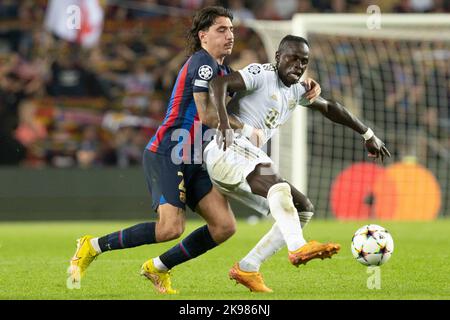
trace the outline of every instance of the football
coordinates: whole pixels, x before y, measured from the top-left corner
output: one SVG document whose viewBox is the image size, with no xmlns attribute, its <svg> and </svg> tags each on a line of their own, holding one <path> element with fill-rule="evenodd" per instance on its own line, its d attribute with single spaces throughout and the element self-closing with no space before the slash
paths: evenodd
<svg viewBox="0 0 450 320">
<path fill-rule="evenodd" d="M 373 224 L 369 224 L 358 229 L 354 234 L 352 239 L 351 248 L 352 253 L 355 259 L 362 264 L 368 266 L 380 266 L 387 262 L 390 258 L 394 250 L 394 243 L 391 234 L 384 228 L 378 225 Z"/>
</svg>

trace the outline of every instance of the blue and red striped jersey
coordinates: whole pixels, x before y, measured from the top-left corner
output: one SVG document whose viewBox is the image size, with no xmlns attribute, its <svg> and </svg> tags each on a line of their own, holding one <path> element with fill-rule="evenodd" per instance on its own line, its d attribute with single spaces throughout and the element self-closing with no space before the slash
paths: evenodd
<svg viewBox="0 0 450 320">
<path fill-rule="evenodd" d="M 208 92 L 208 82 L 216 76 L 221 76 L 230 73 L 230 67 L 223 65 L 219 65 L 215 59 L 205 50 L 201 49 L 193 54 L 186 62 L 181 69 L 177 77 L 168 105 L 166 115 L 162 123 L 157 130 L 155 134 L 150 140 L 146 148 L 154 152 L 161 154 L 170 155 L 174 147 L 179 143 L 185 144 L 190 143 L 191 150 L 194 143 L 194 127 L 199 127 L 199 118 L 193 95 L 194 92 Z M 204 132 L 208 127 L 202 124 L 201 132 L 202 136 Z M 180 155 L 186 160 L 185 156 L 181 151 Z M 193 154 L 188 158 L 193 159 Z M 199 130 L 195 133 L 200 134 Z M 197 126 L 193 125 L 197 122 Z M 183 135 L 183 139 L 179 136 Z M 187 139 L 186 135 L 190 136 Z"/>
</svg>

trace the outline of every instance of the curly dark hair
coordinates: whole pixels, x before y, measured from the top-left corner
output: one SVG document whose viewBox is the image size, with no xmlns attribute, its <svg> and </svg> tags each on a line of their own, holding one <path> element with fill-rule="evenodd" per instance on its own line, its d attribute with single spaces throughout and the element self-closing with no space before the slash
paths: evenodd
<svg viewBox="0 0 450 320">
<path fill-rule="evenodd" d="M 228 17 L 232 22 L 233 16 L 230 10 L 219 6 L 210 6 L 204 8 L 199 11 L 194 15 L 191 28 L 188 32 L 187 37 L 187 50 L 189 55 L 201 49 L 201 43 L 198 34 L 199 31 L 206 30 L 213 25 L 216 18 L 219 17 Z"/>
</svg>

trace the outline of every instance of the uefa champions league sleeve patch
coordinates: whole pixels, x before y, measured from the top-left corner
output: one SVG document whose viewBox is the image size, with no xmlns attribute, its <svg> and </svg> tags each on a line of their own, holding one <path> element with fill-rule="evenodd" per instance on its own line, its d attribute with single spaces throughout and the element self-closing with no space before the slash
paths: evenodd
<svg viewBox="0 0 450 320">
<path fill-rule="evenodd" d="M 212 68 L 208 65 L 203 65 L 199 68 L 198 73 L 199 77 L 204 80 L 209 80 L 213 76 L 213 72 Z"/>
<path fill-rule="evenodd" d="M 261 71 L 261 67 L 259 65 L 253 64 L 248 67 L 248 72 L 254 75 L 256 75 L 260 73 Z"/>
</svg>

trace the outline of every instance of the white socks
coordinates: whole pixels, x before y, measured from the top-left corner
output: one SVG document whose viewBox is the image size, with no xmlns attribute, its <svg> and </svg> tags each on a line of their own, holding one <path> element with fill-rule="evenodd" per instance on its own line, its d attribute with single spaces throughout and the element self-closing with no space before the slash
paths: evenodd
<svg viewBox="0 0 450 320">
<path fill-rule="evenodd" d="M 169 270 L 160 259 L 159 257 L 155 257 L 157 258 L 153 258 L 153 262 L 155 267 L 160 271 L 165 272 Z"/>
<path fill-rule="evenodd" d="M 279 250 L 285 246 L 285 241 L 283 235 L 279 229 L 276 222 L 271 229 L 243 259 L 239 262 L 239 266 L 241 270 L 248 272 L 255 272 L 259 271 L 259 268 L 262 263 L 277 252 Z"/>
<path fill-rule="evenodd" d="M 91 244 L 94 249 L 97 253 L 98 254 L 102 253 L 102 252 L 99 246 L 98 239 L 100 238 L 96 237 L 98 238 L 92 238 L 90 241 Z"/>
<path fill-rule="evenodd" d="M 283 236 L 289 251 L 294 251 L 298 249 L 306 243 L 305 239 L 303 238 L 303 234 L 298 213 L 294 205 L 289 184 L 287 183 L 279 183 L 274 185 L 269 189 L 267 197 L 271 213 Z"/>
<path fill-rule="evenodd" d="M 270 231 L 264 235 L 264 236 L 256 245 L 239 263 L 240 269 L 247 272 L 258 272 L 261 264 L 281 249 L 286 244 L 284 236 L 279 227 L 278 221 L 277 223 L 276 221 Z M 298 215 L 302 229 L 304 228 L 311 219 L 313 215 L 313 212 L 299 212 L 295 211 L 295 215 Z M 302 230 L 299 238 L 303 239 L 303 243 L 302 245 L 295 249 L 290 251 L 296 250 L 306 242 L 303 238 Z"/>
</svg>

